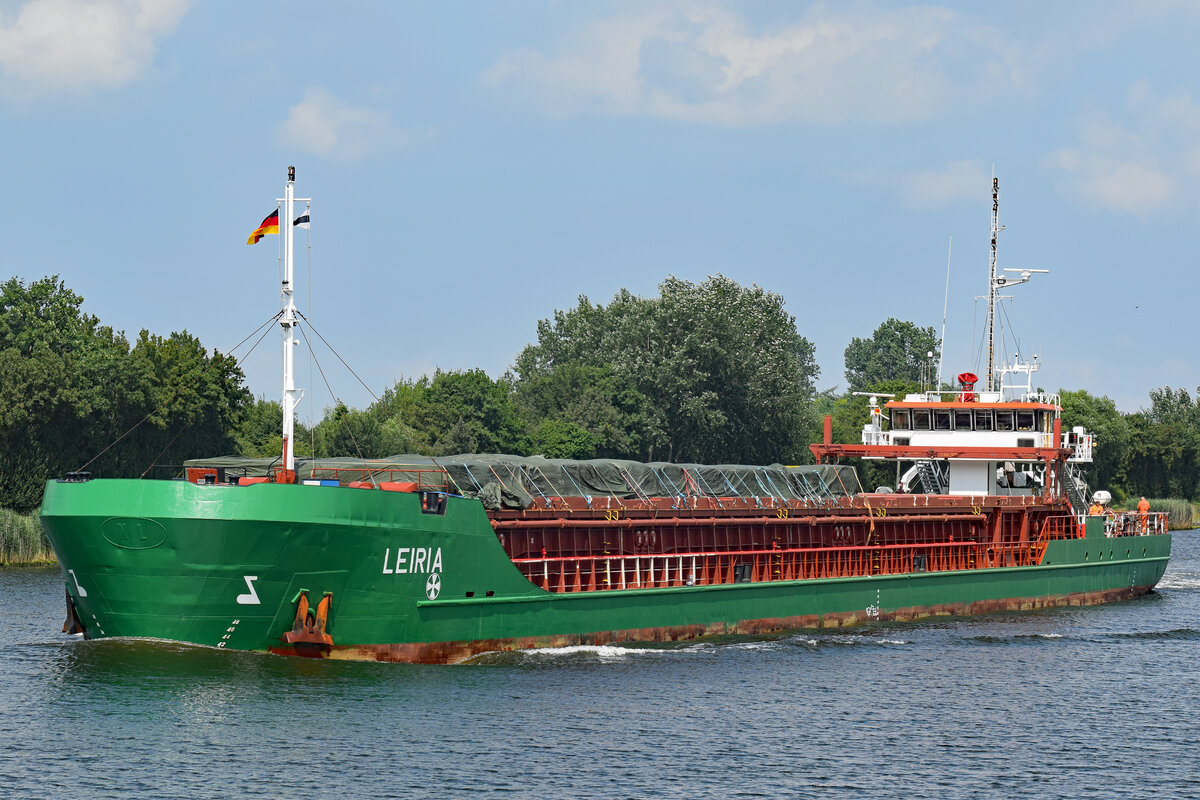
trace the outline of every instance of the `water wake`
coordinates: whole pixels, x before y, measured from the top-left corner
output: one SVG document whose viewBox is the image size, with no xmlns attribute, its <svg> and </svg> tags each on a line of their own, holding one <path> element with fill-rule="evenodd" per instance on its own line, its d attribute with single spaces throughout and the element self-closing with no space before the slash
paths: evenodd
<svg viewBox="0 0 1200 800">
<path fill-rule="evenodd" d="M 1189 590 L 1200 589 L 1200 574 L 1182 572 L 1173 574 L 1169 572 L 1162 577 L 1157 585 L 1156 589 L 1181 590 Z"/>
</svg>

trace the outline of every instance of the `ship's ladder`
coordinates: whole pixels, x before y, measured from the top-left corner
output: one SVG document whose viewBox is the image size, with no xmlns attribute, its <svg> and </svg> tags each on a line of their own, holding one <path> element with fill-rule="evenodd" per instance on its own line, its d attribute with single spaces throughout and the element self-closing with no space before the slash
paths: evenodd
<svg viewBox="0 0 1200 800">
<path fill-rule="evenodd" d="M 1068 462 L 1060 473 L 1063 478 L 1062 482 L 1067 498 L 1076 514 L 1083 515 L 1087 512 L 1089 505 L 1090 490 L 1082 471 L 1077 465 Z"/>
<path fill-rule="evenodd" d="M 943 494 L 946 490 L 946 482 L 943 470 L 937 462 L 929 460 L 919 460 L 914 463 L 924 494 Z"/>
</svg>

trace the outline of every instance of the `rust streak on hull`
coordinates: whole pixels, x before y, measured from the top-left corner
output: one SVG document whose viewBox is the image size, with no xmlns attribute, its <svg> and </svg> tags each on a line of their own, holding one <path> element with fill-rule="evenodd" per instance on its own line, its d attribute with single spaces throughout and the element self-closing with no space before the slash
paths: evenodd
<svg viewBox="0 0 1200 800">
<path fill-rule="evenodd" d="M 593 646 L 642 642 L 670 642 L 692 640 L 706 636 L 736 634 L 767 634 L 796 629 L 838 628 L 880 621 L 906 622 L 940 616 L 965 616 L 1008 611 L 1021 611 L 1055 607 L 1091 605 L 1126 600 L 1149 593 L 1153 586 L 1136 586 L 1090 592 L 1038 597 L 1012 598 L 919 606 L 880 611 L 876 616 L 867 616 L 866 611 L 857 611 L 746 620 L 730 624 L 723 623 L 631 629 L 627 630 L 488 640 L 335 646 L 324 656 L 331 659 L 406 663 L 455 664 L 485 653 L 530 649 L 587 645 Z M 271 647 L 271 652 L 280 655 L 302 655 L 290 646 Z"/>
</svg>

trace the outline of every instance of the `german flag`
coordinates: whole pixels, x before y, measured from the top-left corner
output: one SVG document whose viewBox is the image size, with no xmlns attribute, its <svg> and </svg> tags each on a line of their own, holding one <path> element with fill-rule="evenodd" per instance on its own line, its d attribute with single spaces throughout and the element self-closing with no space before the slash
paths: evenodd
<svg viewBox="0 0 1200 800">
<path fill-rule="evenodd" d="M 279 211 L 276 209 L 264 219 L 258 228 L 254 230 L 245 243 L 251 245 L 258 243 L 266 234 L 279 234 Z"/>
</svg>

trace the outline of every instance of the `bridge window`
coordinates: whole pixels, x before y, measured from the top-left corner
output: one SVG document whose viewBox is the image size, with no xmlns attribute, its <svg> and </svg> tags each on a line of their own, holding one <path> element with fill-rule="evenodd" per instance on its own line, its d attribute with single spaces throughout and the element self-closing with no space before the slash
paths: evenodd
<svg viewBox="0 0 1200 800">
<path fill-rule="evenodd" d="M 930 411 L 926 409 L 914 409 L 912 413 L 913 429 L 926 431 L 931 429 Z"/>
<path fill-rule="evenodd" d="M 968 410 L 961 410 L 954 412 L 956 430 L 963 431 L 968 431 L 972 430 L 972 412 Z"/>
<path fill-rule="evenodd" d="M 1010 431 L 1014 430 L 1013 411 L 995 411 L 996 421 L 996 431 Z"/>
<path fill-rule="evenodd" d="M 951 422 L 952 418 L 950 410 L 934 410 L 933 415 L 934 429 L 947 431 L 951 430 Z"/>
<path fill-rule="evenodd" d="M 894 409 L 891 414 L 891 430 L 910 430 L 910 415 L 908 409 Z"/>
<path fill-rule="evenodd" d="M 994 429 L 992 410 L 974 410 L 975 431 L 990 431 Z"/>
<path fill-rule="evenodd" d="M 1036 430 L 1035 419 L 1035 412 L 1031 411 L 1016 411 L 1016 425 L 1018 431 L 1031 431 Z"/>
</svg>

